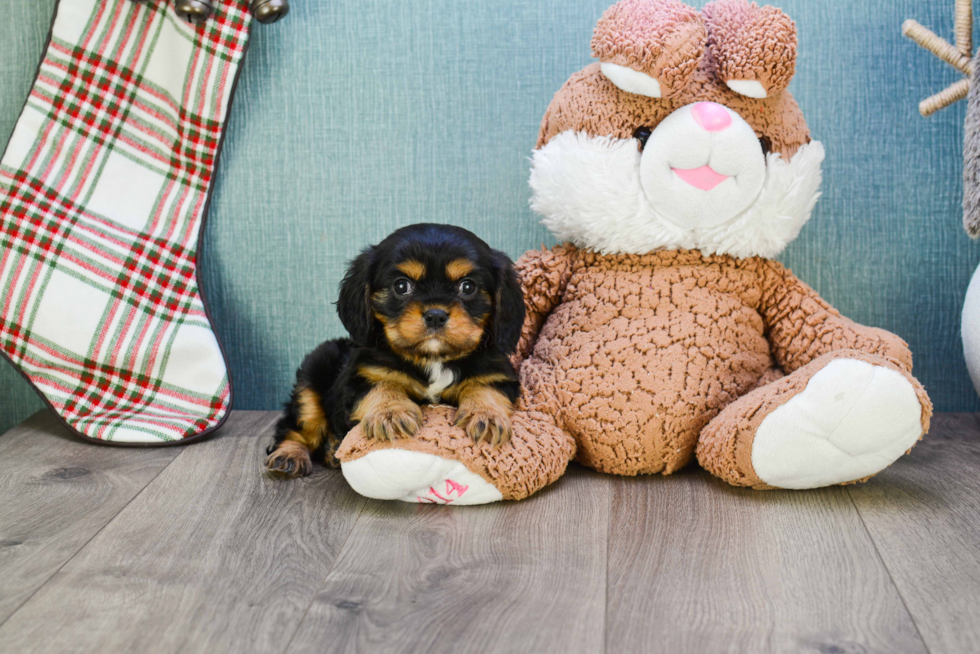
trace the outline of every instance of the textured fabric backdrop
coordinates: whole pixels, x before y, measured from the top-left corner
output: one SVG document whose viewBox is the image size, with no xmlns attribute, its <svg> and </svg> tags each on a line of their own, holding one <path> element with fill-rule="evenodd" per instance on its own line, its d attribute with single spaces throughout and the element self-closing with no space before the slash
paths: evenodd
<svg viewBox="0 0 980 654">
<path fill-rule="evenodd" d="M 274 27 L 256 26 L 232 116 L 202 256 L 203 283 L 220 337 L 229 355 L 237 409 L 274 409 L 285 398 L 300 357 L 322 339 L 343 333 L 332 305 L 346 260 L 396 227 L 418 221 L 450 222 L 470 228 L 515 258 L 527 249 L 554 242 L 528 210 L 527 162 L 546 104 L 569 75 L 589 62 L 589 39 L 595 21 L 611 0 L 554 0 L 471 2 L 452 0 L 292 0 L 291 16 Z M 917 101 L 958 79 L 950 68 L 899 35 L 902 21 L 911 16 L 951 40 L 953 0 L 820 0 L 783 0 L 777 3 L 798 22 L 801 54 L 792 88 L 815 136 L 827 146 L 823 195 L 809 225 L 780 258 L 843 312 L 857 321 L 890 329 L 910 342 L 918 374 L 940 410 L 980 410 L 962 358 L 958 324 L 964 294 L 980 253 L 960 228 L 962 103 L 925 120 L 917 114 Z M 5 145 L 26 96 L 46 36 L 54 0 L 6 3 L 0 34 L 0 140 Z M 42 406 L 10 366 L 0 362 L 0 433 Z"/>
</svg>

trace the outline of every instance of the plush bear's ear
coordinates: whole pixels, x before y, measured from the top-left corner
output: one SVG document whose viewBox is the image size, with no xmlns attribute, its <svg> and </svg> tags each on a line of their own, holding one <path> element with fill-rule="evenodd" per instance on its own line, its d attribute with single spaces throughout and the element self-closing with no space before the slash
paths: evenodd
<svg viewBox="0 0 980 654">
<path fill-rule="evenodd" d="M 779 9 L 771 6 L 760 7 L 745 0 L 715 0 L 704 7 L 702 13 L 708 32 L 707 48 L 716 67 L 715 72 L 719 80 L 740 95 L 761 99 L 777 94 L 787 87 L 795 71 L 797 56 L 797 34 L 795 23 Z"/>
<path fill-rule="evenodd" d="M 494 302 L 494 313 L 488 336 L 489 345 L 508 355 L 515 352 L 522 330 L 525 317 L 525 308 L 523 291 L 512 261 L 505 253 L 494 250 L 493 255 L 493 269 L 496 287 Z"/>
<path fill-rule="evenodd" d="M 689 77 L 697 67 L 704 52 L 707 32 L 697 11 L 678 0 L 621 0 L 606 11 L 597 23 L 592 41 L 593 56 L 600 60 L 602 72 L 609 80 L 623 91 L 655 98 L 668 97 L 686 85 Z"/>
<path fill-rule="evenodd" d="M 339 317 L 356 345 L 362 346 L 366 344 L 370 336 L 373 322 L 370 293 L 370 270 L 374 255 L 374 247 L 365 250 L 352 261 L 341 284 L 339 298 L 337 302 L 337 309 Z"/>
</svg>

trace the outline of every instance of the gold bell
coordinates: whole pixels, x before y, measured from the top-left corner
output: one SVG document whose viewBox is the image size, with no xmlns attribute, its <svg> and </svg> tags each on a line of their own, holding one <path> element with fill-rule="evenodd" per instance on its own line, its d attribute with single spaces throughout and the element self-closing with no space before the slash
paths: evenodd
<svg viewBox="0 0 980 654">
<path fill-rule="evenodd" d="M 174 0 L 174 7 L 179 17 L 186 22 L 195 25 L 199 25 L 205 22 L 211 14 L 212 10 L 212 0 Z"/>
<path fill-rule="evenodd" d="M 289 5 L 288 0 L 251 0 L 251 10 L 253 15 L 260 23 L 267 24 L 275 23 L 286 15 L 289 10 Z"/>
</svg>

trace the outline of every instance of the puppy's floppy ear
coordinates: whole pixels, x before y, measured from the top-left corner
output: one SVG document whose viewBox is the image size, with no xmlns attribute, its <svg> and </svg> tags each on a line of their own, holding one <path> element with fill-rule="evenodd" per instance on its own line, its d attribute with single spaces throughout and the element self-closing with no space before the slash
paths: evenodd
<svg viewBox="0 0 980 654">
<path fill-rule="evenodd" d="M 352 261 L 341 284 L 339 298 L 336 304 L 339 317 L 356 345 L 365 345 L 370 335 L 373 321 L 370 293 L 370 269 L 374 256 L 374 247 L 366 249 Z"/>
<path fill-rule="evenodd" d="M 516 349 L 522 330 L 525 317 L 525 307 L 523 293 L 519 278 L 509 257 L 502 252 L 493 250 L 493 265 L 496 287 L 496 293 L 494 299 L 494 313 L 489 334 L 489 344 L 507 354 L 512 354 Z"/>
</svg>

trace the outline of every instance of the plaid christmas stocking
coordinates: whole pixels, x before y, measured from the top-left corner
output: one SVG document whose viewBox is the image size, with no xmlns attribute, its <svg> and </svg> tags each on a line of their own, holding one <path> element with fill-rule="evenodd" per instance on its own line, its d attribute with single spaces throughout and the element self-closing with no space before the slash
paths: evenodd
<svg viewBox="0 0 980 654">
<path fill-rule="evenodd" d="M 231 408 L 231 390 L 226 364 L 198 289 L 196 259 L 222 134 L 251 22 L 246 0 L 215 0 L 212 18 L 196 28 L 181 21 L 167 0 L 136 3 L 129 0 L 60 0 L 48 45 L 33 88 L 0 163 L 0 350 L 24 375 L 72 431 L 85 438 L 118 443 L 161 444 L 203 436 L 221 425 Z"/>
</svg>

